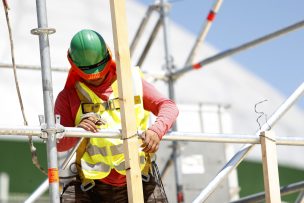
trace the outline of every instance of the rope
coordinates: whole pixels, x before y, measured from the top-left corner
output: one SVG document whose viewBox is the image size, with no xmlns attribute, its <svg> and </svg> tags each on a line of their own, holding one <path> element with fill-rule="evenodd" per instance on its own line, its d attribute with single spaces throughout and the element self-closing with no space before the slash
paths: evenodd
<svg viewBox="0 0 304 203">
<path fill-rule="evenodd" d="M 9 8 L 8 4 L 6 0 L 2 0 L 6 17 L 6 20 L 9 34 L 11 51 L 11 56 L 13 68 L 15 83 L 18 96 L 18 98 L 22 114 L 25 127 L 26 126 L 28 126 L 28 123 L 24 112 L 24 108 L 22 99 L 19 86 L 17 75 L 16 68 L 14 53 L 14 45 L 12 36 L 12 32 L 10 24 L 8 12 Z M 37 151 L 34 145 L 33 141 L 32 136 L 28 136 L 31 154 L 32 156 L 32 161 L 36 168 L 38 168 L 43 174 L 47 175 L 47 173 L 41 166 L 38 160 L 37 153 Z"/>
<path fill-rule="evenodd" d="M 152 172 L 155 177 L 155 180 L 159 187 L 160 187 L 160 191 L 162 195 L 164 198 L 165 203 L 168 203 L 168 201 L 165 191 L 161 178 L 161 176 L 157 165 L 155 161 L 150 162 L 152 163 L 152 170 L 153 170 Z"/>
</svg>

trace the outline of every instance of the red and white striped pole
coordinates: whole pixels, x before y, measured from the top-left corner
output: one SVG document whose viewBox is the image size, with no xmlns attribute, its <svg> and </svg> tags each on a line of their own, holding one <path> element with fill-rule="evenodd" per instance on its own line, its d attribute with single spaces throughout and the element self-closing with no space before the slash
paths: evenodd
<svg viewBox="0 0 304 203">
<path fill-rule="evenodd" d="M 217 0 L 214 5 L 212 9 L 207 16 L 205 23 L 203 26 L 201 31 L 190 53 L 185 63 L 185 66 L 189 65 L 192 63 L 197 51 L 202 45 L 209 31 L 219 9 L 223 1 L 224 0 Z"/>
<path fill-rule="evenodd" d="M 231 56 L 237 53 L 248 49 L 265 42 L 283 35 L 289 33 L 289 32 L 297 30 L 304 27 L 304 20 L 301 21 L 289 26 L 264 36 L 241 45 L 227 50 L 210 57 L 203 60 L 194 64 L 192 64 L 188 65 L 183 68 L 176 71 L 170 75 L 175 81 L 178 77 L 180 77 L 187 72 L 195 69 L 199 69 L 206 65 L 217 61 L 229 56 Z"/>
</svg>

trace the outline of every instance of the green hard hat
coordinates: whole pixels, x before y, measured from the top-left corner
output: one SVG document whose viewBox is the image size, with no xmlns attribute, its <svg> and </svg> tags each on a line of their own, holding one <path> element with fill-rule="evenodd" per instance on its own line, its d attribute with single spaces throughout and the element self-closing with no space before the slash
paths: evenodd
<svg viewBox="0 0 304 203">
<path fill-rule="evenodd" d="M 71 41 L 70 45 L 69 52 L 70 57 L 77 66 L 83 71 L 88 74 L 92 74 L 97 73 L 103 70 L 110 57 L 106 44 L 104 40 L 101 35 L 96 32 L 92 30 L 84 29 L 75 34 Z"/>
</svg>

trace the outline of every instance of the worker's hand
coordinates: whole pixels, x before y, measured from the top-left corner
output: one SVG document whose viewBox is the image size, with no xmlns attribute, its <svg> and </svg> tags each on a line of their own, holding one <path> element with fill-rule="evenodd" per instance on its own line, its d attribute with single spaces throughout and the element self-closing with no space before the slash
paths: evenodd
<svg viewBox="0 0 304 203">
<path fill-rule="evenodd" d="M 107 123 L 105 119 L 102 118 L 99 114 L 93 113 L 85 113 L 87 114 L 83 114 L 81 118 L 82 119 L 80 123 L 79 123 L 77 127 L 80 127 L 88 131 L 95 132 L 99 131 L 98 130 L 97 126 L 102 125 Z"/>
<path fill-rule="evenodd" d="M 140 146 L 143 147 L 143 151 L 147 153 L 155 153 L 159 148 L 160 139 L 158 135 L 158 134 L 151 130 L 145 130 L 147 131 L 143 132 L 141 136 L 142 136 L 143 144 Z"/>
<path fill-rule="evenodd" d="M 84 129 L 88 131 L 95 132 L 99 131 L 98 130 L 96 120 L 93 116 L 89 116 L 91 117 L 83 118 L 81 121 L 78 125 L 77 127 L 83 128 Z"/>
</svg>

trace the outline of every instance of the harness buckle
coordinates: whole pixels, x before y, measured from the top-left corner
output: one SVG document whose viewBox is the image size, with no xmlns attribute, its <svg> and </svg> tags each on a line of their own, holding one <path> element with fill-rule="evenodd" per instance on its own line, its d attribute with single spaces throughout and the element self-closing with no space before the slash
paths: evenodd
<svg viewBox="0 0 304 203">
<path fill-rule="evenodd" d="M 105 107 L 106 105 L 105 109 L 108 110 L 112 110 L 111 107 L 111 100 L 109 100 L 105 102 Z"/>
<path fill-rule="evenodd" d="M 90 180 L 87 182 L 83 182 L 80 186 L 81 190 L 85 192 L 91 189 L 95 186 L 95 184 L 94 180 Z"/>
<path fill-rule="evenodd" d="M 142 175 L 142 181 L 147 182 L 149 182 L 150 178 L 150 174 L 144 175 L 143 173 Z"/>
<path fill-rule="evenodd" d="M 119 100 L 118 98 L 115 98 L 107 101 L 108 109 L 109 110 L 115 110 L 120 109 Z"/>
</svg>

